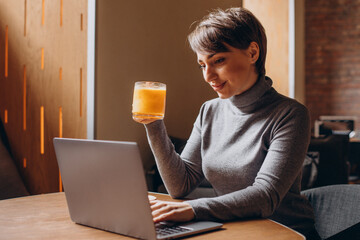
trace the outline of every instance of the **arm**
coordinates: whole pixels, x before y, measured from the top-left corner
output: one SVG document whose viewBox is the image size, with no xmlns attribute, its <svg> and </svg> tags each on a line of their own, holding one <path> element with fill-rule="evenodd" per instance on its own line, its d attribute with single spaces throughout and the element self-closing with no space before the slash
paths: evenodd
<svg viewBox="0 0 360 240">
<path fill-rule="evenodd" d="M 203 176 L 201 164 L 200 143 L 200 138 L 199 129 L 195 126 L 183 152 L 191 152 L 191 158 L 183 158 L 175 152 L 173 145 L 168 137 L 165 126 L 162 120 L 145 125 L 149 142 L 157 164 L 160 174 L 169 193 L 173 198 L 177 198 L 185 196 L 189 193 L 200 183 L 204 176 Z"/>
</svg>

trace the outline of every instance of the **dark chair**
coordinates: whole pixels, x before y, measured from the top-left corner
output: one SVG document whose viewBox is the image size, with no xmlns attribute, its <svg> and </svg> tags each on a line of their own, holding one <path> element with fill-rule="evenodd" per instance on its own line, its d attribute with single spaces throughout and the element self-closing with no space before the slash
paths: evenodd
<svg viewBox="0 0 360 240">
<path fill-rule="evenodd" d="M 314 183 L 313 187 L 318 187 L 337 184 L 347 184 L 349 175 L 350 168 L 348 160 L 349 139 L 349 135 L 340 135 L 332 134 L 323 138 L 312 138 L 309 145 L 308 152 L 319 152 L 319 163 L 317 167 L 318 173 L 316 181 Z"/>
<path fill-rule="evenodd" d="M 334 240 L 337 239 L 345 240 L 350 239 L 360 239 L 360 185 L 340 184 L 342 185 L 333 185 L 310 189 L 301 192 L 309 199 L 309 200 L 314 210 L 315 220 L 315 227 L 322 239 Z"/>
<path fill-rule="evenodd" d="M 1 120 L 0 121 L 0 200 L 5 199 L 23 196 L 29 195 L 29 194 L 19 174 L 15 164 L 11 156 L 8 142 L 5 133 Z"/>
</svg>

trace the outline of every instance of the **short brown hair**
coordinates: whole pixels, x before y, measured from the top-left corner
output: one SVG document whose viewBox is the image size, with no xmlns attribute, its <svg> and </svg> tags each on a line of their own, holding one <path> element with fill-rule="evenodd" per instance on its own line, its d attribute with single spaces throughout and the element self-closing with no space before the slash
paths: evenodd
<svg viewBox="0 0 360 240">
<path fill-rule="evenodd" d="M 233 47 L 240 49 L 247 49 L 251 42 L 256 42 L 259 46 L 260 51 L 259 54 L 259 58 L 256 63 L 256 67 L 259 75 L 265 75 L 265 63 L 267 47 L 267 41 L 265 31 L 259 20 L 248 10 L 244 8 L 230 8 L 226 10 L 218 9 L 210 13 L 201 20 L 193 31 L 189 34 L 188 39 L 191 47 L 194 52 L 209 53 L 227 52 L 228 50 L 224 43 L 228 44 Z"/>
</svg>

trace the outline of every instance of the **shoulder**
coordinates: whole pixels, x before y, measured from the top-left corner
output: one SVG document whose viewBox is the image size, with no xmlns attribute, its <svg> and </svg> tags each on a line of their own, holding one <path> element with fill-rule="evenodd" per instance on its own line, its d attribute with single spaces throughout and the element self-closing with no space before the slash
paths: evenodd
<svg viewBox="0 0 360 240">
<path fill-rule="evenodd" d="M 272 86 L 272 79 L 268 77 L 265 77 L 265 79 L 268 83 L 270 85 L 270 89 L 269 89 L 260 100 L 262 102 L 261 105 L 267 107 L 271 104 L 270 109 L 273 109 L 274 111 L 289 112 L 287 113 L 293 112 L 304 113 L 302 114 L 309 115 L 308 110 L 305 106 L 294 99 L 281 94 L 275 90 Z"/>
<path fill-rule="evenodd" d="M 278 94 L 279 96 L 278 104 L 279 110 L 285 113 L 298 115 L 302 116 L 307 117 L 309 116 L 309 112 L 307 108 L 302 104 L 296 100 L 280 94 Z"/>
<path fill-rule="evenodd" d="M 200 108 L 196 123 L 197 122 L 201 127 L 204 124 L 208 124 L 214 120 L 212 119 L 216 119 L 220 116 L 219 115 L 221 116 L 224 110 L 224 103 L 221 99 L 217 98 L 209 100 L 205 102 L 204 102 Z"/>
<path fill-rule="evenodd" d="M 274 105 L 273 110 L 272 117 L 275 125 L 274 126 L 276 130 L 287 128 L 299 131 L 309 131 L 310 127 L 310 115 L 308 110 L 305 106 L 294 99 L 288 97 L 277 93 L 276 101 L 274 101 Z"/>
</svg>

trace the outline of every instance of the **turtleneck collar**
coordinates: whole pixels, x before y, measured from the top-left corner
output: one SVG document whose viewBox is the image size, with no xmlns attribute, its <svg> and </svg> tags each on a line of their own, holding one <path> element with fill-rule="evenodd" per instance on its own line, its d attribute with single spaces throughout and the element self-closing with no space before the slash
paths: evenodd
<svg viewBox="0 0 360 240">
<path fill-rule="evenodd" d="M 265 76 L 259 76 L 259 77 L 255 84 L 248 90 L 238 95 L 233 96 L 226 100 L 230 101 L 230 103 L 238 108 L 238 109 L 243 110 L 254 107 L 258 101 L 266 92 L 272 88 L 272 81 L 269 77 Z"/>
</svg>

